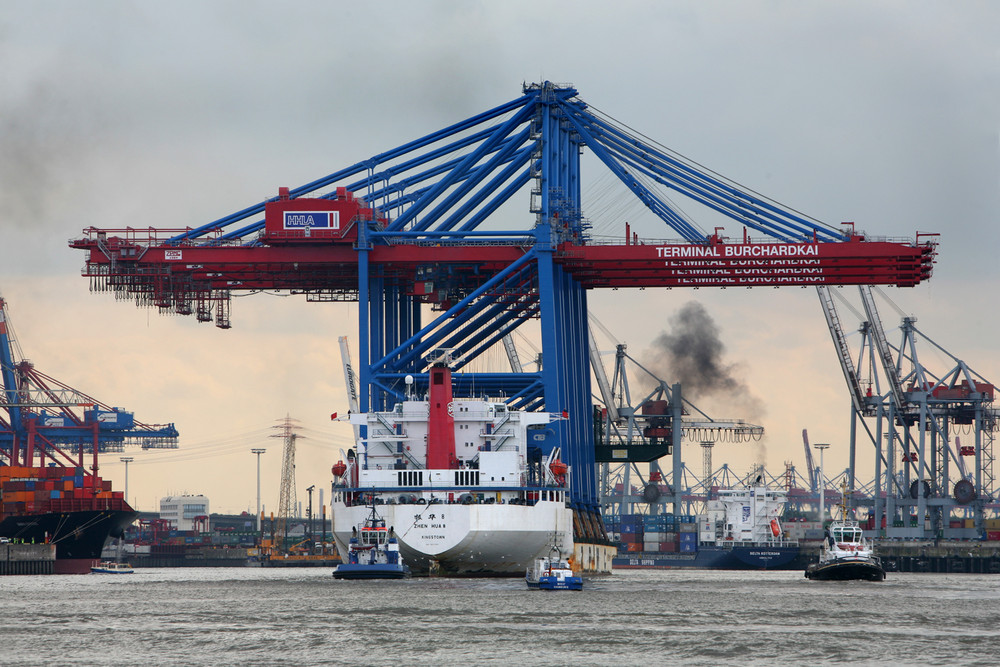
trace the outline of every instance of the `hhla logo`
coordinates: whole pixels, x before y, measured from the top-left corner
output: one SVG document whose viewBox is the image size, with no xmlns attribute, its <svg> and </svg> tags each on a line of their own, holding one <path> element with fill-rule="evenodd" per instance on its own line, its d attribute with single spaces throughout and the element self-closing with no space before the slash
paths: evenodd
<svg viewBox="0 0 1000 667">
<path fill-rule="evenodd" d="M 339 229 L 339 213 L 335 211 L 333 212 L 284 212 L 284 229 L 306 229 L 311 228 L 334 229 Z"/>
</svg>

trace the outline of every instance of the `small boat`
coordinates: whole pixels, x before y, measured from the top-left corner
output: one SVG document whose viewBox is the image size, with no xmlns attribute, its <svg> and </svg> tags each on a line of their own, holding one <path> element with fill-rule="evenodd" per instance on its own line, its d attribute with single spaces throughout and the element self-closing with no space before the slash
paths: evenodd
<svg viewBox="0 0 1000 667">
<path fill-rule="evenodd" d="M 827 532 L 818 561 L 806 567 L 805 576 L 811 580 L 854 580 L 883 581 L 886 575 L 885 570 L 879 558 L 873 555 L 873 543 L 865 538 L 858 522 L 848 518 L 846 503 L 841 505 L 843 518 L 832 522 Z"/>
<path fill-rule="evenodd" d="M 384 518 L 379 517 L 373 504 L 371 513 L 360 528 L 354 528 L 348 546 L 348 562 L 338 565 L 332 576 L 337 579 L 399 579 L 409 577 L 411 573 L 409 567 L 404 563 L 399 550 L 399 545 L 392 527 L 386 528 Z"/>
<path fill-rule="evenodd" d="M 562 558 L 558 549 L 553 549 L 554 556 L 536 558 L 533 566 L 527 569 L 525 577 L 528 588 L 543 590 L 582 590 L 583 584 L 582 578 L 574 573 L 568 561 Z"/>
<path fill-rule="evenodd" d="M 130 574 L 134 573 L 133 568 L 127 563 L 115 561 L 101 561 L 94 564 L 90 569 L 91 573 L 102 574 Z"/>
</svg>

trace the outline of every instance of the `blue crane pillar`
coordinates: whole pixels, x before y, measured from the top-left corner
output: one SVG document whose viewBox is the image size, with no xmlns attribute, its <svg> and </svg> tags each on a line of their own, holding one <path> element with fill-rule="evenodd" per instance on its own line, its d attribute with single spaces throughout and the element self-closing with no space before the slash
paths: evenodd
<svg viewBox="0 0 1000 667">
<path fill-rule="evenodd" d="M 555 442 L 561 447 L 565 461 L 571 466 L 570 483 L 574 508 L 599 515 L 591 399 L 586 290 L 552 260 L 557 243 L 568 240 L 578 241 L 582 231 L 580 209 L 580 163 L 581 141 L 558 104 L 559 92 L 549 84 L 545 84 L 539 94 L 534 126 L 540 133 L 540 150 L 537 168 L 536 186 L 540 201 L 536 234 L 539 303 L 542 326 L 542 377 L 545 407 L 549 412 L 565 414 L 562 419 L 553 423 L 556 434 Z"/>
<path fill-rule="evenodd" d="M 596 466 L 593 437 L 589 366 L 586 291 L 552 262 L 552 252 L 540 252 L 538 262 L 540 308 L 542 322 L 542 377 L 546 410 L 558 414 L 563 412 L 563 418 L 554 422 L 555 442 L 562 447 L 564 460 L 571 466 L 570 481 L 573 499 L 578 509 L 597 511 L 599 504 L 596 495 Z"/>
</svg>

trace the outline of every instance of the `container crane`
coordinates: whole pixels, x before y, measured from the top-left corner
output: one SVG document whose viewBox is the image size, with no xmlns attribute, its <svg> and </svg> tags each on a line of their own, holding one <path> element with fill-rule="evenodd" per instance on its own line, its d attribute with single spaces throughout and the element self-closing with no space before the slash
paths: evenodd
<svg viewBox="0 0 1000 667">
<path fill-rule="evenodd" d="M 567 413 L 538 444 L 543 455 L 560 446 L 569 465 L 573 509 L 596 516 L 600 510 L 595 465 L 586 316 L 587 290 L 620 287 L 736 287 L 878 283 L 912 287 L 931 276 L 936 244 L 918 234 L 912 242 L 889 241 L 814 220 L 707 170 L 586 105 L 574 87 L 544 82 L 524 85 L 521 96 L 457 123 L 294 188 L 278 188 L 278 194 L 211 222 L 177 229 L 89 228 L 70 245 L 86 253 L 84 273 L 94 291 L 112 291 L 142 306 L 187 315 L 228 328 L 230 295 L 237 291 L 287 290 L 315 301 L 359 302 L 359 409 L 381 411 L 403 396 L 408 375 L 419 388 L 427 386 L 430 360 L 438 347 L 454 350 L 455 392 L 503 395 L 515 407 Z M 626 224 L 624 237 L 607 244 L 594 239 L 583 213 L 580 155 L 587 148 L 675 235 L 675 239 L 639 238 Z M 534 373 L 469 373 L 461 369 L 530 320 L 541 320 L 543 365 Z M 742 228 L 742 239 L 704 232 L 666 196 L 683 195 L 705 210 L 724 215 Z M 487 225 L 493 213 L 519 193 L 528 195 L 526 224 L 517 229 Z M 441 314 L 425 322 L 426 312 Z"/>
<path fill-rule="evenodd" d="M 84 457 L 87 452 L 93 456 L 89 474 L 96 481 L 98 473 L 98 455 L 102 452 L 122 452 L 125 446 L 138 446 L 144 449 L 177 448 L 178 433 L 173 424 L 151 425 L 138 422 L 132 413 L 118 407 L 112 407 L 43 373 L 22 355 L 15 337 L 4 298 L 0 295 L 0 378 L 2 385 L 0 396 L 0 465 L 45 466 L 48 461 L 59 465 L 84 468 Z"/>
<path fill-rule="evenodd" d="M 739 419 L 713 419 L 683 397 L 680 384 L 668 385 L 628 355 L 625 344 L 616 345 L 615 364 L 611 382 L 601 389 L 605 404 L 595 410 L 596 461 L 602 465 L 602 497 L 605 503 L 616 507 L 617 513 L 628 513 L 635 502 L 654 504 L 661 502 L 673 503 L 674 513 L 681 513 L 685 487 L 683 480 L 684 466 L 681 455 L 682 440 L 690 443 L 741 442 L 761 439 L 764 428 Z M 628 370 L 629 365 L 636 367 L 656 384 L 650 392 L 633 399 Z M 658 461 L 667 456 L 672 457 L 669 480 L 670 496 L 664 496 L 660 491 L 660 482 L 665 481 Z M 631 497 L 631 477 L 633 473 L 644 487 L 641 500 Z M 650 463 L 647 480 L 635 465 L 641 462 Z M 594 375 L 605 376 L 602 368 L 596 367 Z M 596 365 L 600 366 L 599 355 L 592 355 Z M 623 486 L 620 494 L 614 488 L 619 482 Z M 706 486 L 710 480 L 701 480 Z"/>
<path fill-rule="evenodd" d="M 872 444 L 875 454 L 874 520 L 880 523 L 884 520 L 887 537 L 922 539 L 942 534 L 945 538 L 967 539 L 979 537 L 983 529 L 983 514 L 986 504 L 996 502 L 993 444 L 1000 414 L 993 406 L 995 387 L 967 364 L 920 332 L 913 317 L 903 317 L 900 325 L 901 341 L 897 347 L 888 343 L 870 286 L 858 286 L 866 321 L 860 325 L 861 340 L 857 363 L 868 365 L 874 388 L 861 396 L 849 382 L 853 404 L 850 444 L 849 484 L 853 489 L 857 430 L 859 423 Z M 935 372 L 921 363 L 920 348 L 928 343 L 956 364 L 945 373 Z M 950 447 L 950 438 L 960 429 L 972 432 L 974 445 Z M 954 517 L 972 511 L 975 527 L 968 528 Z M 962 457 L 973 457 L 974 465 L 970 474 Z M 847 349 L 835 345 L 843 366 Z M 820 290 L 820 300 L 826 310 L 831 304 Z M 831 331 L 835 342 L 841 335 Z M 959 473 L 953 485 L 954 470 Z"/>
<path fill-rule="evenodd" d="M 804 447 L 805 459 L 808 472 L 808 479 L 810 490 L 814 493 L 818 492 L 817 477 L 817 469 L 815 468 L 809 443 L 807 430 L 803 429 L 802 434 Z"/>
</svg>

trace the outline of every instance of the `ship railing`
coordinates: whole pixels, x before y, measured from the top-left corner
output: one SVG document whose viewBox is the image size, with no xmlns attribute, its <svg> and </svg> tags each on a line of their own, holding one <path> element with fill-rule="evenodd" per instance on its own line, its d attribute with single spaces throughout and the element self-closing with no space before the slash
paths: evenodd
<svg viewBox="0 0 1000 667">
<path fill-rule="evenodd" d="M 714 539 L 698 540 L 699 544 L 706 545 L 714 545 L 738 547 L 759 547 L 763 548 L 772 547 L 795 547 L 799 546 L 799 540 L 768 540 L 765 542 L 756 542 L 753 540 L 728 540 L 721 537 L 717 537 Z"/>
<path fill-rule="evenodd" d="M 568 499 L 568 487 L 536 486 L 480 486 L 476 487 L 449 485 L 436 486 L 410 487 L 387 486 L 343 487 L 336 488 L 336 498 L 345 500 L 354 498 L 353 504 L 371 504 L 373 495 L 376 504 L 467 504 L 461 499 L 465 494 L 471 495 L 473 504 L 511 504 L 531 506 L 541 500 Z M 416 501 L 408 499 L 401 503 L 399 498 L 414 497 Z"/>
<path fill-rule="evenodd" d="M 387 449 L 391 454 L 396 455 L 401 454 L 391 447 L 389 443 L 395 443 L 406 439 L 406 435 L 396 433 L 396 429 L 387 420 L 381 413 L 376 413 L 379 424 L 385 429 L 385 433 L 370 434 L 366 442 L 379 442 L 385 445 Z M 404 448 L 402 452 L 403 456 L 415 467 L 422 467 L 409 451 Z"/>
<path fill-rule="evenodd" d="M 714 543 L 743 547 L 784 547 L 799 546 L 798 540 L 770 540 L 763 542 L 748 540 L 726 540 L 720 539 Z"/>
</svg>

